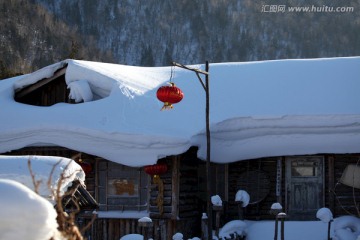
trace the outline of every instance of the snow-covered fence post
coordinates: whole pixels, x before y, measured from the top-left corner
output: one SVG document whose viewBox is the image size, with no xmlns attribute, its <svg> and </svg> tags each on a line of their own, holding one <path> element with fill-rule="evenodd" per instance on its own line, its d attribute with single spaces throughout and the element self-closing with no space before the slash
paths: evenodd
<svg viewBox="0 0 360 240">
<path fill-rule="evenodd" d="M 284 237 L 284 221 L 286 217 L 287 219 L 287 217 L 286 213 L 281 212 L 281 213 L 278 214 L 276 218 L 279 219 L 280 219 L 281 223 L 281 240 L 282 240 L 286 239 Z"/>
<path fill-rule="evenodd" d="M 282 213 L 282 207 L 280 203 L 276 203 L 272 204 L 270 211 L 270 214 L 275 215 L 275 227 L 274 236 L 274 240 L 277 240 L 278 236 L 278 220 L 277 216 L 281 211 Z"/>
<path fill-rule="evenodd" d="M 212 209 L 216 212 L 215 233 L 216 236 L 219 237 L 220 220 L 220 216 L 221 212 L 223 209 L 222 201 L 219 195 L 214 195 L 216 196 L 212 196 L 211 199 L 212 205 L 213 203 Z"/>
<path fill-rule="evenodd" d="M 238 205 L 238 209 L 239 219 L 242 220 L 244 219 L 244 208 L 249 204 L 250 198 L 249 194 L 246 191 L 242 190 L 238 190 L 235 197 L 235 203 L 236 201 Z"/>
<path fill-rule="evenodd" d="M 202 233 L 201 239 L 204 240 L 208 239 L 208 218 L 206 214 L 207 213 L 203 213 L 201 223 L 201 235 Z"/>
<path fill-rule="evenodd" d="M 321 208 L 317 211 L 316 216 L 316 217 L 322 221 L 322 222 L 327 223 L 328 223 L 327 235 L 327 239 L 330 240 L 331 240 L 330 234 L 331 224 L 333 220 L 333 215 L 330 209 L 326 208 Z"/>
<path fill-rule="evenodd" d="M 220 216 L 221 212 L 223 209 L 223 207 L 221 206 L 215 206 L 214 204 L 213 209 L 216 213 L 216 225 L 215 234 L 218 238 L 219 235 L 220 221 Z"/>
<path fill-rule="evenodd" d="M 148 240 L 149 238 L 149 232 L 150 228 L 154 225 L 153 224 L 152 220 L 148 217 L 143 217 L 138 220 L 138 224 L 142 231 L 142 235 L 144 236 L 144 240 Z"/>
</svg>

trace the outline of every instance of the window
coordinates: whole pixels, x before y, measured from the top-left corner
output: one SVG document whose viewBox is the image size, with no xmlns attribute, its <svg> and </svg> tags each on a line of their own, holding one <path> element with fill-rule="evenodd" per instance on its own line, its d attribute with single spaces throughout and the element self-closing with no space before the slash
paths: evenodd
<svg viewBox="0 0 360 240">
<path fill-rule="evenodd" d="M 148 190 L 149 176 L 144 172 L 142 168 L 137 168 L 129 167 L 119 164 L 107 161 L 101 161 L 99 164 L 99 180 L 98 178 L 99 186 L 98 190 L 99 198 L 100 210 L 135 210 L 139 211 L 147 209 L 147 202 Z"/>
<path fill-rule="evenodd" d="M 291 175 L 297 177 L 313 177 L 317 176 L 317 166 L 316 161 L 307 160 L 309 161 L 301 160 L 293 160 L 291 163 Z"/>
</svg>

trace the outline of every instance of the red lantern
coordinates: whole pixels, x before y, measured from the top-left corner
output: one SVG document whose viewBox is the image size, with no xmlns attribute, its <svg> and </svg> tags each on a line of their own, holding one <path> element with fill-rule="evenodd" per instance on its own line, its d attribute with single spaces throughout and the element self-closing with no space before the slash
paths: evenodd
<svg viewBox="0 0 360 240">
<path fill-rule="evenodd" d="M 149 165 L 144 167 L 144 171 L 148 174 L 153 176 L 157 176 L 163 174 L 167 172 L 167 165 L 165 164 L 155 164 L 153 165 Z"/>
<path fill-rule="evenodd" d="M 182 91 L 178 87 L 177 88 L 173 82 L 170 82 L 170 86 L 161 86 L 157 91 L 157 97 L 160 101 L 164 102 L 164 104 L 161 110 L 165 109 L 169 109 L 173 108 L 172 104 L 174 104 L 180 102 L 183 98 L 184 95 Z"/>
</svg>

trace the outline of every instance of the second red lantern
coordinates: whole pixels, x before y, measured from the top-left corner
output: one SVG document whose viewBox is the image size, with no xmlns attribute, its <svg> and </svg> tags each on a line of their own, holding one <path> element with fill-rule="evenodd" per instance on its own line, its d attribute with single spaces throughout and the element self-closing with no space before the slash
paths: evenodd
<svg viewBox="0 0 360 240">
<path fill-rule="evenodd" d="M 163 108 L 162 106 L 161 110 L 166 109 L 170 109 L 174 107 L 171 105 L 179 102 L 183 99 L 184 95 L 180 88 L 176 87 L 174 83 L 172 82 L 170 82 L 170 86 L 161 86 L 157 91 L 157 97 L 160 101 L 164 103 Z"/>
</svg>

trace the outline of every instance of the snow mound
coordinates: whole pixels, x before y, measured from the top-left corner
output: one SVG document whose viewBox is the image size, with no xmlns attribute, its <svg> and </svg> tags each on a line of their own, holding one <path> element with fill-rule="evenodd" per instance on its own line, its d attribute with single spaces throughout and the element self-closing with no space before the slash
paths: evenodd
<svg viewBox="0 0 360 240">
<path fill-rule="evenodd" d="M 281 210 L 282 209 L 282 205 L 281 204 L 277 202 L 278 203 L 273 203 L 271 207 L 271 209 L 276 210 Z"/>
<path fill-rule="evenodd" d="M 333 239 L 336 240 L 357 240 L 360 234 L 360 218 L 359 218 L 352 216 L 341 216 L 343 217 L 336 218 L 334 221 L 333 227 L 334 231 L 334 235 Z"/>
<path fill-rule="evenodd" d="M 172 239 L 175 240 L 183 240 L 183 234 L 181 233 L 177 233 L 173 235 Z"/>
<path fill-rule="evenodd" d="M 120 238 L 120 240 L 143 240 L 144 238 L 142 235 L 138 234 L 130 234 L 126 235 Z"/>
<path fill-rule="evenodd" d="M 148 217 L 143 217 L 139 219 L 138 222 L 152 222 L 152 219 Z"/>
<path fill-rule="evenodd" d="M 221 230 L 220 229 L 219 236 L 221 238 L 230 238 L 230 234 L 236 233 L 237 234 L 240 236 L 242 236 L 246 235 L 246 231 L 247 225 L 244 221 L 238 220 L 234 220 L 225 224 Z"/>
<path fill-rule="evenodd" d="M 318 210 L 316 214 L 316 217 L 319 219 L 323 222 L 327 223 L 331 221 L 332 219 L 333 221 L 333 215 L 330 209 L 326 208 L 322 208 Z"/>
<path fill-rule="evenodd" d="M 3 206 L 0 212 L 0 239 L 17 239 L 40 240 L 47 240 L 58 235 L 57 227 L 58 227 L 56 220 L 57 215 L 55 210 L 50 202 L 38 195 L 22 184 L 12 180 L 4 179 L 0 179 L 0 205 Z"/>
<path fill-rule="evenodd" d="M 214 206 L 222 206 L 222 201 L 220 196 L 219 195 L 215 195 L 211 197 L 211 201 Z"/>
<path fill-rule="evenodd" d="M 243 202 L 242 206 L 245 207 L 249 204 L 250 199 L 250 195 L 244 190 L 238 190 L 237 194 L 236 192 L 235 201 L 238 202 Z"/>
</svg>

